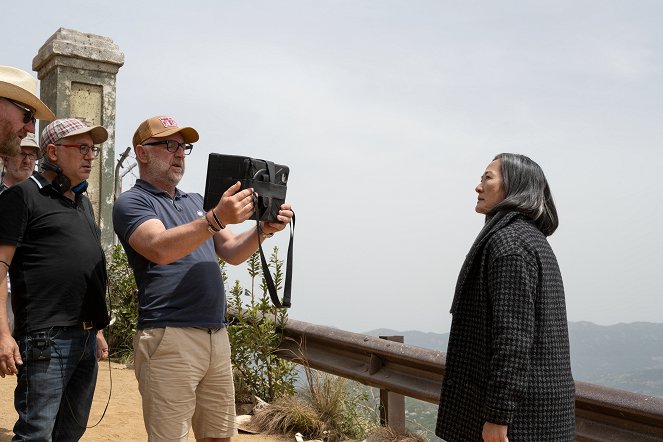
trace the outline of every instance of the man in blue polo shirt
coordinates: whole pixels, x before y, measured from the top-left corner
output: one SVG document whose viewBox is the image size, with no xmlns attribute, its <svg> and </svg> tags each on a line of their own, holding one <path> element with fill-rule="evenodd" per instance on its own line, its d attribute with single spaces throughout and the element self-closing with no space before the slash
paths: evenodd
<svg viewBox="0 0 663 442">
<path fill-rule="evenodd" d="M 230 350 L 225 322 L 226 302 L 218 261 L 219 257 L 231 264 L 241 264 L 256 251 L 260 241 L 285 228 L 293 216 L 289 203 L 282 205 L 276 223 L 263 223 L 261 238 L 254 229 L 236 235 L 225 227 L 229 224 L 238 224 L 250 218 L 253 212 L 252 189 L 241 190 L 239 182 L 226 191 L 216 206 L 208 212 L 203 211 L 203 197 L 196 193 L 186 193 L 177 188 L 185 169 L 185 156 L 191 153 L 194 144 L 199 138 L 197 131 L 189 127 L 179 127 L 171 117 L 155 116 L 141 123 L 134 135 L 133 142 L 140 178 L 132 189 L 120 195 L 113 209 L 114 227 L 133 269 L 139 292 L 138 330 L 134 340 L 135 369 L 143 404 L 144 419 L 149 441 L 187 440 L 190 422 L 198 441 L 226 441 L 236 433 L 233 383 L 230 362 Z"/>
<path fill-rule="evenodd" d="M 101 126 L 89 127 L 78 119 L 58 119 L 49 124 L 42 133 L 40 145 L 44 159 L 44 172 L 11 187 L 0 195 L 0 261 L 8 267 L 12 285 L 12 305 L 15 317 L 13 336 L 9 332 L 3 306 L 6 299 L 6 272 L 0 272 L 0 376 L 17 374 L 14 402 L 19 417 L 14 427 L 15 441 L 79 440 L 85 431 L 96 383 L 98 350 L 97 343 L 106 346 L 100 331 L 110 322 L 104 300 L 107 280 L 104 254 L 90 201 L 84 194 L 93 163 L 99 152 L 99 144 L 107 139 L 107 131 Z"/>
</svg>

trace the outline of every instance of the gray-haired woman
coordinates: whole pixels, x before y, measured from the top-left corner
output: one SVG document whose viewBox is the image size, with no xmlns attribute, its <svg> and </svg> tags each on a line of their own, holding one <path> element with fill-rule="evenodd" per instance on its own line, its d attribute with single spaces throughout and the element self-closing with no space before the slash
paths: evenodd
<svg viewBox="0 0 663 442">
<path fill-rule="evenodd" d="M 529 441 L 572 441 L 575 433 L 575 387 L 571 372 L 567 322 L 563 284 L 556 258 L 546 239 L 558 226 L 557 214 L 546 178 L 538 164 L 523 155 L 504 153 L 499 155 L 489 164 L 476 190 L 479 195 L 475 211 L 486 215 L 486 223 L 473 244 L 460 272 L 451 309 L 453 316 L 436 431 L 437 435 L 449 442 L 463 441 L 510 442 Z"/>
</svg>

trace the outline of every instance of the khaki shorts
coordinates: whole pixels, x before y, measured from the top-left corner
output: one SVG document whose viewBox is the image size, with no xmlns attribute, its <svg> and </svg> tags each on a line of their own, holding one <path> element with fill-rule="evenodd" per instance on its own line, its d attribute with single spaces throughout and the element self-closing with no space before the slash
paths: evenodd
<svg viewBox="0 0 663 442">
<path fill-rule="evenodd" d="M 196 439 L 230 437 L 236 435 L 234 390 L 230 357 L 230 348 L 227 330 L 167 327 L 138 330 L 134 338 L 135 372 L 142 398 L 144 421 L 149 441 L 187 441 L 189 430 L 192 426 Z"/>
</svg>

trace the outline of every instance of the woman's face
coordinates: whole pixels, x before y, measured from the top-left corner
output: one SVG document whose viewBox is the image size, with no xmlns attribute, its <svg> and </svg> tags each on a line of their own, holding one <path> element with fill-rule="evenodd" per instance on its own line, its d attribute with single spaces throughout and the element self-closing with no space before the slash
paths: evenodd
<svg viewBox="0 0 663 442">
<path fill-rule="evenodd" d="M 478 194 L 478 200 L 475 209 L 476 213 L 487 214 L 494 207 L 505 199 L 505 193 L 501 171 L 501 160 L 498 159 L 491 162 L 487 167 L 481 178 L 480 182 L 475 189 Z"/>
</svg>

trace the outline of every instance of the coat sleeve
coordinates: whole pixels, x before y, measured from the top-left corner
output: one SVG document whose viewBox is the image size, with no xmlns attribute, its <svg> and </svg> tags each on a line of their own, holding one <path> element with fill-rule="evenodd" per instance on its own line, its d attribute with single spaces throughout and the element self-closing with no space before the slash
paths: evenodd
<svg viewBox="0 0 663 442">
<path fill-rule="evenodd" d="M 487 286 L 491 310 L 491 357 L 487 388 L 483 413 L 485 421 L 505 425 L 510 424 L 519 403 L 525 396 L 529 377 L 530 353 L 533 341 L 535 324 L 534 303 L 538 281 L 538 273 L 535 266 L 519 253 L 498 257 L 489 263 Z"/>
</svg>

